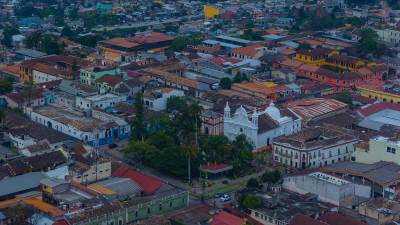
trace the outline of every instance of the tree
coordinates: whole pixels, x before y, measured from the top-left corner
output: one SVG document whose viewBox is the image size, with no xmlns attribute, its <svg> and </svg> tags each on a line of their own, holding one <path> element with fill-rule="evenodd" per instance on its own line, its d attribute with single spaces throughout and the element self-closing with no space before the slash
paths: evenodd
<svg viewBox="0 0 400 225">
<path fill-rule="evenodd" d="M 257 179 L 256 178 L 252 178 L 248 180 L 247 185 L 248 188 L 257 188 L 259 187 L 259 183 Z"/>
<path fill-rule="evenodd" d="M 230 152 L 229 145 L 229 141 L 226 136 L 220 135 L 213 135 L 205 137 L 201 142 L 200 145 L 201 150 L 205 153 L 206 160 L 207 162 L 216 163 L 220 163 L 225 161 L 228 159 Z"/>
<path fill-rule="evenodd" d="M 173 138 L 165 133 L 164 131 L 159 130 L 151 136 L 149 137 L 148 142 L 159 149 L 175 146 L 176 145 Z"/>
<path fill-rule="evenodd" d="M 253 147 L 253 145 L 248 141 L 247 137 L 243 134 L 237 136 L 235 140 L 232 142 L 231 157 L 231 163 L 233 167 L 235 173 L 238 173 L 244 169 L 249 167 L 252 159 L 253 159 L 252 151 Z"/>
<path fill-rule="evenodd" d="M 379 37 L 377 33 L 373 30 L 368 28 L 369 29 L 366 29 L 362 30 L 360 36 L 361 38 L 357 47 L 358 51 L 365 55 L 372 55 L 379 56 L 383 54 L 386 50 L 386 46 L 382 43 L 379 41 Z"/>
<path fill-rule="evenodd" d="M 4 127 L 4 123 L 5 123 L 6 116 L 5 112 L 1 109 L 0 110 L 0 131 L 3 131 Z"/>
<path fill-rule="evenodd" d="M 201 43 L 203 39 L 203 36 L 200 34 L 192 34 L 194 35 L 186 36 L 182 36 L 175 38 L 169 48 L 170 51 L 180 51 L 184 49 L 189 45 L 197 45 Z"/>
<path fill-rule="evenodd" d="M 255 195 L 249 194 L 242 196 L 240 200 L 239 201 L 241 207 L 247 209 L 255 209 L 260 208 L 263 206 L 263 202 L 261 198 Z"/>
<path fill-rule="evenodd" d="M 392 9 L 396 10 L 400 10 L 400 2 L 397 0 L 387 0 L 387 2 Z"/>
<path fill-rule="evenodd" d="M 8 26 L 3 29 L 3 38 L 1 42 L 4 45 L 9 48 L 12 47 L 12 36 L 15 35 L 19 34 L 19 30 L 16 27 L 12 26 Z"/>
<path fill-rule="evenodd" d="M 0 94 L 3 95 L 8 93 L 12 91 L 13 87 L 12 86 L 12 81 L 11 83 L 10 79 L 0 79 Z"/>
<path fill-rule="evenodd" d="M 57 40 L 59 40 L 55 37 L 50 35 L 46 35 L 42 37 L 40 41 L 40 50 L 48 54 L 57 54 L 55 55 L 61 54 L 63 50 L 63 46 L 59 44 L 58 44 Z"/>
<path fill-rule="evenodd" d="M 95 34 L 97 35 L 87 35 L 80 37 L 76 39 L 76 42 L 85 46 L 91 47 L 95 47 L 99 41 L 105 39 L 100 35 L 99 35 Z"/>
<path fill-rule="evenodd" d="M 63 31 L 62 29 L 61 35 L 66 37 L 70 38 L 74 37 L 75 34 L 74 33 L 70 28 L 69 26 L 64 26 Z"/>
<path fill-rule="evenodd" d="M 239 83 L 243 81 L 248 81 L 248 78 L 246 74 L 244 74 L 238 73 L 234 76 L 233 83 Z"/>
<path fill-rule="evenodd" d="M 179 112 L 175 118 L 175 122 L 177 125 L 179 130 L 178 137 L 179 144 L 182 145 L 182 149 L 183 153 L 187 158 L 188 168 L 188 179 L 191 184 L 191 160 L 195 158 L 198 153 L 197 138 L 197 133 L 200 126 L 200 114 L 201 110 L 198 102 L 193 101 L 188 105 L 179 111 Z"/>
<path fill-rule="evenodd" d="M 221 88 L 226 89 L 230 89 L 232 84 L 232 80 L 230 78 L 226 77 L 221 79 L 219 84 Z"/>
<path fill-rule="evenodd" d="M 135 114 L 136 112 L 135 118 L 133 122 L 133 130 L 135 137 L 139 140 L 144 140 L 146 131 L 145 127 L 144 118 L 144 105 L 143 96 L 141 92 L 138 92 L 136 96 L 135 103 Z"/>
<path fill-rule="evenodd" d="M 24 41 L 27 48 L 40 48 L 40 44 L 42 37 L 42 33 L 40 31 L 36 31 L 28 35 Z"/>
<path fill-rule="evenodd" d="M 177 96 L 172 96 L 167 99 L 167 111 L 170 112 L 177 111 L 181 111 L 186 105 L 186 103 L 183 97 Z"/>
<path fill-rule="evenodd" d="M 346 104 L 351 108 L 353 107 L 353 104 L 351 94 L 348 92 L 341 92 L 343 93 L 339 93 L 334 96 L 334 100 L 335 99 Z"/>
<path fill-rule="evenodd" d="M 140 162 L 143 160 L 148 161 L 152 160 L 154 155 L 157 155 L 157 148 L 148 142 L 144 141 L 138 141 L 134 139 L 131 139 L 127 147 L 124 151 L 125 154 L 130 157 Z"/>
<path fill-rule="evenodd" d="M 278 170 L 277 170 L 270 172 L 266 172 L 262 175 L 261 179 L 263 182 L 275 184 L 279 181 L 280 181 L 282 176 L 281 175 L 280 171 Z"/>
<path fill-rule="evenodd" d="M 28 81 L 24 81 L 24 87 L 22 93 L 22 95 L 28 99 L 28 107 L 30 106 L 31 102 L 32 93 L 35 86 L 35 84 L 33 80 L 26 80 Z"/>
<path fill-rule="evenodd" d="M 72 67 L 72 71 L 78 71 L 78 68 L 77 61 L 75 58 L 73 61 Z"/>
</svg>

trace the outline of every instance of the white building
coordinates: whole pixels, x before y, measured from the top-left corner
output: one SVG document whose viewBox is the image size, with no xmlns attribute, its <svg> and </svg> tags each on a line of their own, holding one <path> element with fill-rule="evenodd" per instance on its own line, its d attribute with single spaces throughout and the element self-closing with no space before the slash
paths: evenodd
<svg viewBox="0 0 400 225">
<path fill-rule="evenodd" d="M 113 106 L 121 102 L 126 102 L 127 98 L 126 96 L 121 96 L 109 93 L 101 95 L 97 95 L 86 97 L 77 96 L 76 99 L 76 107 L 85 110 L 91 110 L 95 108 L 103 109 L 103 110 Z"/>
<path fill-rule="evenodd" d="M 274 152 L 273 154 L 274 160 L 288 166 L 296 168 L 307 168 L 311 167 L 314 168 L 336 163 L 337 162 L 350 160 L 352 152 L 354 151 L 354 146 L 359 140 L 355 137 L 345 132 L 344 130 L 334 130 L 323 127 L 316 127 L 314 128 L 307 128 L 298 133 L 288 136 L 278 138 L 274 140 L 273 145 Z"/>
<path fill-rule="evenodd" d="M 312 193 L 318 195 L 318 200 L 324 202 L 330 203 L 339 206 L 344 206 L 344 207 L 352 205 L 357 202 L 357 198 L 369 199 L 371 196 L 371 188 L 370 186 L 353 183 L 343 179 L 320 172 L 316 172 L 310 174 L 289 176 L 284 178 L 283 187 L 284 189 L 298 193 L 302 195 L 309 193 Z"/>
<path fill-rule="evenodd" d="M 129 124 L 125 120 L 112 116 L 113 115 L 106 116 L 104 112 L 101 116 L 85 117 L 83 113 L 60 106 L 43 106 L 45 107 L 38 108 L 28 113 L 32 121 L 39 123 L 52 129 L 58 131 L 92 146 L 97 144 L 101 145 L 111 143 L 116 140 L 129 137 L 131 133 Z"/>
<path fill-rule="evenodd" d="M 392 45 L 396 45 L 400 44 L 400 30 L 396 29 L 376 29 L 376 31 L 380 39 L 381 40 L 386 43 L 388 43 Z"/>
<path fill-rule="evenodd" d="M 144 104 L 145 106 L 151 110 L 156 111 L 162 111 L 167 109 L 167 99 L 173 96 L 183 97 L 185 96 L 184 91 L 171 88 L 163 88 L 157 90 L 145 91 L 143 96 Z"/>
<path fill-rule="evenodd" d="M 254 110 L 252 114 L 248 113 L 243 106 L 239 107 L 233 115 L 231 115 L 231 110 L 227 102 L 224 112 L 224 133 L 230 140 L 234 140 L 239 134 L 245 134 L 249 140 L 253 143 L 255 149 L 271 144 L 274 138 L 285 135 L 289 135 L 297 132 L 301 130 L 301 119 L 286 109 L 285 114 L 287 115 L 281 115 L 281 111 L 272 103 L 264 110 L 260 111 Z"/>
<path fill-rule="evenodd" d="M 37 70 L 33 70 L 32 73 L 33 81 L 37 84 L 53 81 L 57 80 L 61 80 L 63 78 L 56 76 L 55 76 L 49 73 L 44 72 Z"/>
</svg>

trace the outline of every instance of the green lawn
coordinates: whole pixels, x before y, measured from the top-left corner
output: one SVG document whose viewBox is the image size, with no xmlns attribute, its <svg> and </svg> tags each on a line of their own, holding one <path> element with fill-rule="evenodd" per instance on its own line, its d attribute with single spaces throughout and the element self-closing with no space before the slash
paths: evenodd
<svg viewBox="0 0 400 225">
<path fill-rule="evenodd" d="M 243 182 L 240 182 L 232 184 L 228 184 L 220 188 L 218 188 L 214 190 L 210 191 L 205 194 L 205 199 L 209 199 L 213 197 L 216 193 L 226 193 L 236 191 L 241 189 L 245 187 L 246 187 L 246 182 L 242 181 Z"/>
</svg>

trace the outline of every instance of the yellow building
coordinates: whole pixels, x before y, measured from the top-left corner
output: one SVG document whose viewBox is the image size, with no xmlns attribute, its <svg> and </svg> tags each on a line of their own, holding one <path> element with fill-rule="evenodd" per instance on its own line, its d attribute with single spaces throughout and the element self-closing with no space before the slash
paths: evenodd
<svg viewBox="0 0 400 225">
<path fill-rule="evenodd" d="M 357 86 L 357 90 L 360 92 L 361 96 L 376 100 L 378 100 L 384 102 L 388 102 L 400 104 L 400 94 L 393 93 L 385 91 L 383 87 L 383 82 L 374 81 L 374 83 L 372 83 L 362 84 Z"/>
<path fill-rule="evenodd" d="M 317 65 L 320 66 L 325 64 L 327 58 L 339 54 L 339 52 L 335 50 L 326 48 L 315 48 L 317 49 L 307 50 L 301 50 L 297 51 L 296 56 L 296 60 L 309 64 Z"/>
<path fill-rule="evenodd" d="M 366 64 L 364 61 L 358 58 L 349 56 L 342 55 L 337 51 L 332 49 L 324 48 L 315 48 L 317 49 L 305 50 L 299 50 L 296 54 L 296 60 L 309 64 L 320 66 L 326 65 L 338 68 L 344 70 L 353 71 L 365 66 Z M 373 62 L 367 63 L 367 66 L 373 66 L 377 64 Z"/>
<path fill-rule="evenodd" d="M 362 60 L 358 58 L 349 56 L 342 55 L 336 54 L 338 55 L 333 55 L 327 58 L 326 59 L 324 64 L 339 68 L 345 70 L 353 71 L 365 66 L 365 62 Z"/>
<path fill-rule="evenodd" d="M 213 19 L 214 17 L 219 15 L 220 13 L 219 9 L 216 8 L 211 6 L 205 5 L 204 6 L 204 18 L 207 19 Z"/>
</svg>

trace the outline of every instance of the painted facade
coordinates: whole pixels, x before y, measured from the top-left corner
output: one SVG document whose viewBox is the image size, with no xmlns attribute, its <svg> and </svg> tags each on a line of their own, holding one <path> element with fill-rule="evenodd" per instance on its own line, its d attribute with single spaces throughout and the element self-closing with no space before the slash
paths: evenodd
<svg viewBox="0 0 400 225">
<path fill-rule="evenodd" d="M 229 140 L 234 140 L 238 135 L 243 134 L 251 141 L 256 149 L 272 144 L 273 139 L 280 136 L 292 134 L 301 130 L 301 119 L 297 117 L 294 118 L 286 116 L 282 116 L 280 110 L 272 103 L 265 109 L 261 111 L 254 111 L 251 115 L 245 110 L 243 106 L 239 107 L 232 116 L 228 102 L 224 110 L 224 135 L 227 136 Z"/>
</svg>

